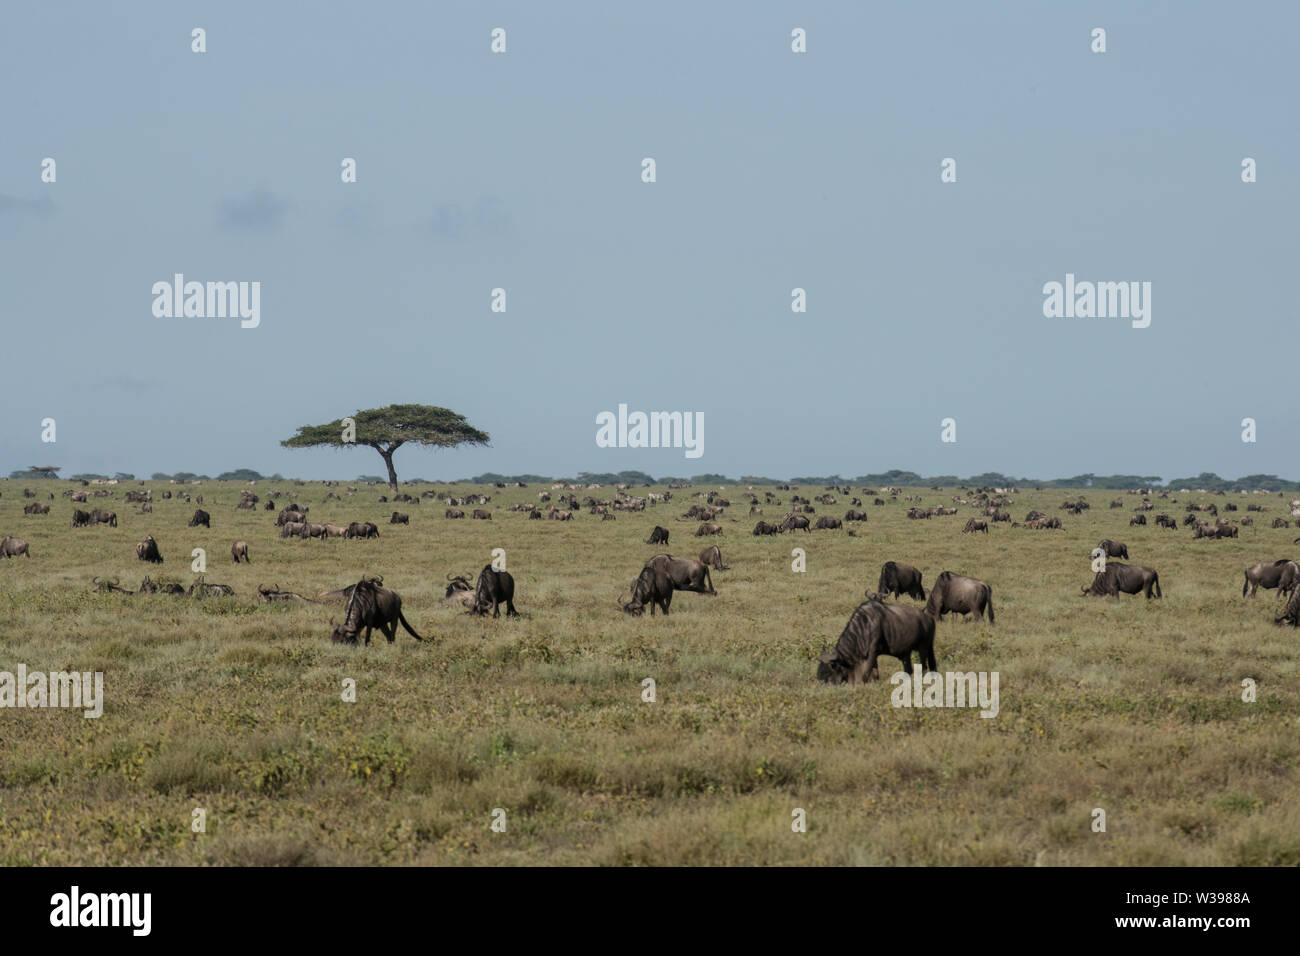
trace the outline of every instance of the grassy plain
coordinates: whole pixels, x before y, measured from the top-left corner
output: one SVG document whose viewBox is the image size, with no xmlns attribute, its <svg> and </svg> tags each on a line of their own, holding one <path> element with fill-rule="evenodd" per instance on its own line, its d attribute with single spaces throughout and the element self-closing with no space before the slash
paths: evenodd
<svg viewBox="0 0 1300 956">
<path fill-rule="evenodd" d="M 188 489 L 204 495 L 212 530 L 185 527 L 195 505 L 160 498 L 168 483 L 155 483 L 151 516 L 122 501 L 127 484 L 85 506 L 116 510 L 120 526 L 71 530 L 66 482 L 29 482 L 53 508 L 48 516 L 23 516 L 22 481 L 0 481 L 0 532 L 28 539 L 33 558 L 0 561 L 0 669 L 104 671 L 106 708 L 98 720 L 67 710 L 0 710 L 0 864 L 1067 864 L 1300 865 L 1300 634 L 1273 625 L 1277 592 L 1241 598 L 1242 570 L 1252 562 L 1294 555 L 1294 529 L 1269 529 L 1289 498 L 1175 494 L 1156 505 L 1181 520 L 1188 500 L 1262 504 L 1269 509 L 1236 539 L 1192 541 L 1191 530 L 1127 526 L 1138 497 L 1091 489 L 1091 510 L 1076 518 L 1059 510 L 1067 491 L 1020 492 L 1011 510 L 1018 522 L 1031 507 L 1063 518 L 1061 532 L 996 525 L 988 536 L 959 533 L 974 511 L 910 521 L 903 501 L 866 509 L 871 519 L 854 530 L 754 538 L 743 487 L 731 485 L 722 538 L 695 539 L 696 522 L 680 519 L 697 488 L 675 491 L 672 502 L 606 522 L 582 512 L 572 523 L 533 521 L 503 508 L 542 489 L 490 489 L 492 521 L 445 520 L 441 501 L 405 506 L 411 526 L 390 526 L 380 486 L 328 503 L 323 484 L 258 483 L 310 507 L 314 521 L 374 520 L 382 537 L 369 541 L 279 539 L 272 512 L 234 510 L 242 484 L 209 482 Z M 888 680 L 899 662 L 882 657 L 880 684 L 826 688 L 813 679 L 817 653 L 836 637 L 889 558 L 921 567 L 927 586 L 947 568 L 991 583 L 997 625 L 947 619 L 937 626 L 939 669 L 1000 672 L 1000 715 L 982 720 L 976 710 L 893 708 Z M 351 583 L 373 572 L 402 595 L 407 618 L 427 638 L 353 648 L 329 644 L 330 606 L 272 607 L 253 602 L 259 582 L 311 595 Z M 692 557 L 715 541 L 733 570 L 713 573 L 718 597 L 677 594 L 669 617 L 628 617 L 614 603 L 649 556 L 661 550 Z M 475 572 L 505 547 L 522 620 L 484 620 L 440 606 L 446 572 Z M 1165 599 L 1084 599 L 1090 551 L 1103 536 L 1127 542 L 1134 562 L 1158 569 Z M 234 586 L 234 599 L 92 594 L 91 576 L 118 576 L 132 590 L 146 573 L 189 583 L 192 548 L 207 548 L 208 580 Z M 152 532 L 167 563 L 158 568 L 137 562 L 133 546 Z M 252 565 L 232 566 L 228 548 L 239 537 L 249 542 Z M 672 532 L 668 549 L 643 543 L 656 522 Z M 927 505 L 949 504 L 954 490 L 917 489 Z M 792 573 L 792 547 L 807 549 L 807 573 Z M 1241 681 L 1258 681 L 1258 700 L 1243 703 Z M 807 833 L 791 832 L 794 809 L 807 811 Z M 506 833 L 489 829 L 495 807 L 506 810 Z M 206 810 L 206 833 L 191 832 L 193 809 Z M 1106 810 L 1106 833 L 1092 832 L 1093 808 Z M 641 701 L 644 678 L 656 681 L 657 703 Z M 341 700 L 343 679 L 356 679 L 356 703 Z M 850 502 L 842 496 L 822 512 L 842 517 Z"/>
</svg>

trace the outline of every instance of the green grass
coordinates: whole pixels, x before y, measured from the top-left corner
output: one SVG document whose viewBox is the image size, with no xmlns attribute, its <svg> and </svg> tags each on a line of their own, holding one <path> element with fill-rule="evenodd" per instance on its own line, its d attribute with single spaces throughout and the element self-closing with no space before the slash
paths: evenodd
<svg viewBox="0 0 1300 956">
<path fill-rule="evenodd" d="M 1277 592 L 1240 597 L 1244 567 L 1293 553 L 1294 529 L 1268 529 L 1289 498 L 1186 496 L 1157 505 L 1181 520 L 1187 500 L 1265 504 L 1270 509 L 1236 539 L 1192 541 L 1190 529 L 1128 528 L 1136 495 L 1110 511 L 1112 492 L 1088 491 L 1092 509 L 1076 518 L 1058 510 L 1067 492 L 1019 493 L 1011 510 L 1017 521 L 1032 507 L 1063 518 L 1063 532 L 994 526 L 989 536 L 959 534 L 973 512 L 909 522 L 903 500 L 873 508 L 855 538 L 837 530 L 755 539 L 742 488 L 732 485 L 721 539 L 694 539 L 695 521 L 680 520 L 697 488 L 674 492 L 673 501 L 605 523 L 583 512 L 571 523 L 529 520 L 503 508 L 543 489 L 489 489 L 493 521 L 445 521 L 442 503 L 380 505 L 376 486 L 328 503 L 322 484 L 259 483 L 258 495 L 279 488 L 322 522 L 375 521 L 382 536 L 373 541 L 279 539 L 273 513 L 235 511 L 242 483 L 198 485 L 214 528 L 186 528 L 196 504 L 162 500 L 157 482 L 152 516 L 121 500 L 127 484 L 85 506 L 116 510 L 120 526 L 71 530 L 65 482 L 26 483 L 57 498 L 48 516 L 23 516 L 22 481 L 0 481 L 0 532 L 28 539 L 34 558 L 0 561 L 0 668 L 103 670 L 106 704 L 98 721 L 62 710 L 0 710 L 0 864 L 1014 864 L 1300 865 L 1298 632 L 1273 626 Z M 927 587 L 946 568 L 992 584 L 997 626 L 947 619 L 937 626 L 939 669 L 1000 672 L 1001 713 L 989 721 L 973 710 L 896 710 L 888 700 L 896 659 L 881 659 L 882 684 L 827 688 L 813 680 L 816 654 L 836 637 L 889 558 L 921 567 Z M 406 618 L 433 643 L 418 644 L 400 629 L 397 642 L 353 649 L 329 644 L 331 606 L 269 607 L 252 601 L 259 583 L 313 595 L 376 573 L 403 596 Z M 643 543 L 656 522 L 672 532 L 669 553 L 693 557 L 716 541 L 733 570 L 713 573 L 718 597 L 677 594 L 669 618 L 624 616 L 614 601 L 657 548 Z M 475 572 L 503 546 L 523 620 L 481 620 L 439 605 L 447 572 Z M 1164 601 L 1083 599 L 1091 548 L 1104 536 L 1128 543 L 1133 562 L 1159 569 Z M 132 590 L 146 573 L 189 583 L 192 548 L 207 548 L 207 581 L 234 586 L 234 599 L 91 594 L 91 576 L 118 576 Z M 133 546 L 152 532 L 167 562 L 160 568 L 136 561 Z M 253 564 L 232 566 L 229 547 L 246 539 Z M 807 549 L 808 573 L 791 573 L 793 546 Z M 954 490 L 922 491 L 925 505 L 949 504 Z M 793 809 L 807 810 L 808 833 L 791 832 Z M 1258 681 L 1258 701 L 1240 701 L 1244 677 Z M 1106 809 L 1107 833 L 1091 832 L 1093 808 Z M 495 807 L 507 810 L 507 832 L 489 829 Z M 393 507 L 411 514 L 410 527 L 386 524 Z M 644 678 L 656 680 L 658 702 L 641 702 Z M 193 809 L 206 810 L 207 832 L 191 832 Z M 356 680 L 357 702 L 341 701 L 343 679 Z M 816 511 L 842 517 L 849 499 Z"/>
</svg>

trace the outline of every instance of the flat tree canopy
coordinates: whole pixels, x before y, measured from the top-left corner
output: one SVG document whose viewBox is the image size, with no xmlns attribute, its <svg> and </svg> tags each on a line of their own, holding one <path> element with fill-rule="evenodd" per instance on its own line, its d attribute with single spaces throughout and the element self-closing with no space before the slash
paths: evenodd
<svg viewBox="0 0 1300 956">
<path fill-rule="evenodd" d="M 326 446 L 342 448 L 367 445 L 379 452 L 387 466 L 389 486 L 395 494 L 398 490 L 397 478 L 392 459 L 395 451 L 404 444 L 413 443 L 443 447 L 455 447 L 463 444 L 486 445 L 491 441 L 488 434 L 471 426 L 462 415 L 441 407 L 411 404 L 402 404 L 356 412 L 351 418 L 354 423 L 354 441 L 345 441 L 348 424 L 341 418 L 326 424 L 302 426 L 295 435 L 281 443 L 284 447 L 295 448 Z"/>
</svg>

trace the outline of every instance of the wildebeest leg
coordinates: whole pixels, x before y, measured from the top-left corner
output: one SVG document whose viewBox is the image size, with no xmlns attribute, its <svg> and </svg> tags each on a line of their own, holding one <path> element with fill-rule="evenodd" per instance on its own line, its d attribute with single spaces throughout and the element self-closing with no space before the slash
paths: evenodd
<svg viewBox="0 0 1300 956">
<path fill-rule="evenodd" d="M 369 646 L 371 642 L 371 636 L 372 628 L 368 625 L 365 630 L 365 645 Z"/>
<path fill-rule="evenodd" d="M 397 630 L 397 625 L 395 621 L 393 621 L 386 624 L 381 624 L 380 626 L 388 640 L 388 643 L 393 644 L 395 641 L 395 637 Z"/>
<path fill-rule="evenodd" d="M 925 661 L 927 669 L 932 672 L 938 672 L 937 659 L 933 647 L 933 640 L 925 647 Z"/>
<path fill-rule="evenodd" d="M 507 617 L 514 616 L 520 616 L 517 611 L 514 607 L 511 599 L 507 599 Z"/>
<path fill-rule="evenodd" d="M 493 618 L 495 619 L 499 618 L 499 601 L 494 595 L 493 600 Z"/>
</svg>

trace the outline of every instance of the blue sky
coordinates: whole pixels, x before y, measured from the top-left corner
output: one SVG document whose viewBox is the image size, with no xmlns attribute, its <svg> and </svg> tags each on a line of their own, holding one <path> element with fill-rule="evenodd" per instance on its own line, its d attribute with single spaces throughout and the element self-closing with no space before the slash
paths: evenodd
<svg viewBox="0 0 1300 956">
<path fill-rule="evenodd" d="M 1275 474 L 1300 478 L 1290 371 L 1294 361 L 1298 138 L 1294 104 L 1300 7 L 1287 3 L 887 3 L 482 3 L 21 5 L 3 11 L 0 74 L 6 94 L 0 150 L 0 305 L 7 385 L 0 425 L 0 470 L 57 463 L 67 472 L 221 471 L 241 466 L 317 478 L 382 473 L 371 451 L 289 451 L 278 444 L 298 427 L 392 402 L 450 406 L 493 436 L 491 449 L 399 451 L 398 475 L 644 470 L 653 474 L 860 474 L 901 467 L 925 474 Z M 179 271 L 194 280 L 261 282 L 261 326 L 242 330 L 237 320 L 154 318 L 150 287 Z M 1123 319 L 1045 319 L 1041 286 L 1070 272 L 1082 280 L 1152 282 L 1152 326 L 1135 330 Z M 595 415 L 619 407 L 704 413 L 705 456 L 689 461 L 680 449 L 598 449 Z M 807 289 L 808 314 L 790 313 L 791 288 Z M 340 182 L 341 158 L 357 158 L 358 183 Z M 507 54 L 488 51 L 492 28 L 507 29 Z M 789 52 L 792 28 L 807 29 L 808 53 Z M 1240 442 L 1242 418 L 1258 420 L 1258 443 Z M 957 183 L 939 182 L 942 158 L 957 159 Z M 492 288 L 507 289 L 508 312 L 489 311 Z M 1258 161 L 1258 183 L 1240 182 L 1244 156 Z M 190 52 L 191 28 L 207 30 L 207 53 Z M 1107 29 L 1107 53 L 1090 52 L 1092 28 Z M 957 419 L 957 443 L 939 442 L 944 417 Z M 640 182 L 644 156 L 656 158 L 658 182 Z M 57 159 L 57 183 L 39 181 L 45 156 Z M 57 419 L 57 443 L 40 442 L 43 418 Z"/>
</svg>

